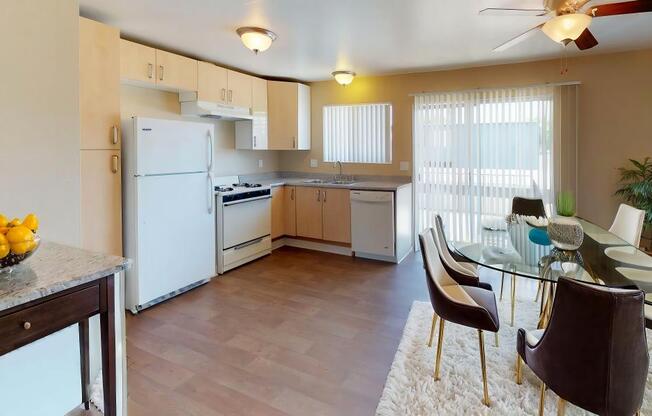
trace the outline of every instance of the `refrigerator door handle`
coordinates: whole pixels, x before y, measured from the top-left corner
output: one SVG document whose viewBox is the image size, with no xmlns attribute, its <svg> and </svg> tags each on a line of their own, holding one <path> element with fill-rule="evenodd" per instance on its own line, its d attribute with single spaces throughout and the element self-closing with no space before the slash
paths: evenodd
<svg viewBox="0 0 652 416">
<path fill-rule="evenodd" d="M 215 201 L 214 190 L 213 178 L 209 171 L 208 178 L 208 186 L 209 184 L 208 193 L 208 213 L 211 214 L 213 213 L 214 205 Z"/>
<path fill-rule="evenodd" d="M 208 142 L 209 146 L 208 165 L 208 171 L 211 172 L 213 168 L 214 148 L 213 138 L 211 133 L 212 132 L 208 131 Z"/>
</svg>

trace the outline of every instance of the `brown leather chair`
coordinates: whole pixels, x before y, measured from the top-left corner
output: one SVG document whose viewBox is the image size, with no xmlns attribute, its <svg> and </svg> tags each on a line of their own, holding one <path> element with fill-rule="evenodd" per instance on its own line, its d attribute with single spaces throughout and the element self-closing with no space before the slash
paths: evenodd
<svg viewBox="0 0 652 416">
<path fill-rule="evenodd" d="M 632 415 L 638 412 L 642 404 L 648 369 L 648 354 L 643 309 L 644 292 L 637 290 L 610 288 L 588 284 L 565 278 L 559 278 L 549 326 L 544 330 L 530 331 L 519 329 L 517 336 L 517 384 L 521 378 L 521 358 L 542 381 L 539 414 L 542 415 L 546 386 L 559 396 L 561 414 L 566 400 L 588 411 L 602 415 Z"/>
<path fill-rule="evenodd" d="M 474 286 L 461 286 L 446 272 L 438 252 L 434 237 L 433 230 L 425 230 L 419 237 L 430 298 L 434 311 L 431 330 L 431 340 L 439 316 L 440 321 L 436 360 L 434 375 L 435 380 L 439 380 L 440 366 L 444 332 L 444 323 L 447 321 L 478 329 L 481 364 L 483 379 L 483 403 L 489 407 L 484 345 L 483 330 L 497 332 L 499 328 L 499 321 L 494 292 Z"/>
<path fill-rule="evenodd" d="M 541 217 L 545 217 L 547 216 L 543 202 L 541 198 L 536 198 L 514 197 L 512 200 L 512 214 L 527 216 Z"/>
</svg>

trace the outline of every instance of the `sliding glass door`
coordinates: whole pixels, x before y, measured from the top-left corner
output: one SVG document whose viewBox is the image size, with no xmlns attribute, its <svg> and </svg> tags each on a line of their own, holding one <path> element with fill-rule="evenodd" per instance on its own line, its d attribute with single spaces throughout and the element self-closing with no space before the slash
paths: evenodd
<svg viewBox="0 0 652 416">
<path fill-rule="evenodd" d="M 488 226 L 494 221 L 505 217 L 511 211 L 511 201 L 514 196 L 541 197 L 550 211 L 553 197 L 553 87 L 529 87 L 489 90 L 475 90 L 462 92 L 422 94 L 415 96 L 413 135 L 414 144 L 415 224 L 417 233 L 433 225 L 435 213 L 441 214 L 452 238 L 472 241 L 471 230 L 483 225 Z"/>
</svg>

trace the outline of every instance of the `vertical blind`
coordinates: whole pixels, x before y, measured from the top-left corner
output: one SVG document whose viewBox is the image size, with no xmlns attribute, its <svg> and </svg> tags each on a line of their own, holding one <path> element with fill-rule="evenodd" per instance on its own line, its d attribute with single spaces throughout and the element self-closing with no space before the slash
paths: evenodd
<svg viewBox="0 0 652 416">
<path fill-rule="evenodd" d="M 478 234 L 470 232 L 480 226 L 480 221 L 502 218 L 511 211 L 511 201 L 514 196 L 541 197 L 550 212 L 553 199 L 553 86 L 534 87 L 423 94 L 415 96 L 414 113 L 414 144 L 416 231 L 420 232 L 433 224 L 435 213 L 441 215 L 452 238 L 471 241 Z"/>
<path fill-rule="evenodd" d="M 391 163 L 392 157 L 391 151 L 392 145 L 392 104 L 362 104 L 358 105 L 323 106 L 323 140 L 324 162 L 330 162 L 383 163 Z"/>
</svg>

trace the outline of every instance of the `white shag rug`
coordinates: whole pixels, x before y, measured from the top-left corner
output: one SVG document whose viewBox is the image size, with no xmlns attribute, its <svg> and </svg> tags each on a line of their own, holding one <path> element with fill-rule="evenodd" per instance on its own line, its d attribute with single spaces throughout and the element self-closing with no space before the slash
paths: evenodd
<svg viewBox="0 0 652 416">
<path fill-rule="evenodd" d="M 482 381 L 477 330 L 450 323 L 445 324 L 444 343 L 442 347 L 441 380 L 434 382 L 433 375 L 439 323 L 436 330 L 432 348 L 427 346 L 433 310 L 429 302 L 414 302 L 408 317 L 401 341 L 392 365 L 376 412 L 377 416 L 471 415 L 538 415 L 540 380 L 523 364 L 523 382 L 520 386 L 515 383 L 516 335 L 518 328 L 535 328 L 538 318 L 539 304 L 532 299 L 517 300 L 514 327 L 509 325 L 510 308 L 509 295 L 498 305 L 501 322 L 499 334 L 499 347 L 495 348 L 494 333 L 484 332 L 489 396 L 492 405 L 488 408 L 482 404 Z M 641 413 L 645 415 L 652 415 L 652 375 L 649 371 L 645 399 Z M 549 389 L 546 394 L 545 415 L 556 415 L 558 397 Z M 566 416 L 591 414 L 568 403 L 566 409 Z M 649 349 L 652 344 L 648 339 Z"/>
</svg>

